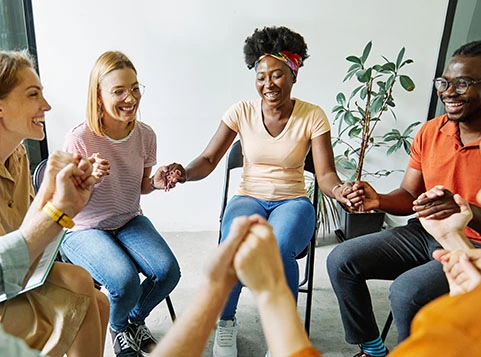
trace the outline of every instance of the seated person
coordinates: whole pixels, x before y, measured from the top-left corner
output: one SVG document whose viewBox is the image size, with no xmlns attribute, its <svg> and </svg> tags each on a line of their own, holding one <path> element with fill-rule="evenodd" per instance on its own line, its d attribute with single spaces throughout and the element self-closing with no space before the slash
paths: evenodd
<svg viewBox="0 0 481 357">
<path fill-rule="evenodd" d="M 93 185 L 99 178 L 92 176 L 92 164 L 78 155 L 56 152 L 51 155 L 46 169 L 44 181 L 36 198 L 32 203 L 33 191 L 26 152 L 21 143 L 25 138 L 40 140 L 44 137 L 43 125 L 44 113 L 51 108 L 43 96 L 42 88 L 31 59 L 25 52 L 0 52 L 0 243 L 7 253 L 1 255 L 2 282 L 0 290 L 9 297 L 15 296 L 0 304 L 0 319 L 3 330 L 7 333 L 23 339 L 29 347 L 51 356 L 102 356 L 109 309 L 107 298 L 94 287 L 92 279 L 84 269 L 68 264 L 54 263 L 44 285 L 15 297 L 22 288 L 24 277 L 50 241 L 62 231 L 62 225 L 69 222 L 68 218 L 56 221 L 46 214 L 44 209 L 47 203 L 56 211 L 73 218 L 86 204 L 90 196 Z M 8 353 L 3 355 L 13 356 L 18 354 Z"/>
</svg>

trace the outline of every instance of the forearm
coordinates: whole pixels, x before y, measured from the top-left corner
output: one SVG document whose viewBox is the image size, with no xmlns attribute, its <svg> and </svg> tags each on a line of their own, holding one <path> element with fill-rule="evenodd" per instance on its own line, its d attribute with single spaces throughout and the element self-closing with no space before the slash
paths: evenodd
<svg viewBox="0 0 481 357">
<path fill-rule="evenodd" d="M 222 287 L 217 284 L 206 281 L 201 286 L 194 298 L 187 309 L 175 322 L 173 326 L 155 349 L 151 355 L 155 357 L 166 356 L 166 357 L 201 356 L 204 350 L 210 335 L 214 327 L 218 317 L 224 306 L 231 288 Z"/>
<path fill-rule="evenodd" d="M 444 235 L 435 237 L 435 238 L 441 245 L 445 250 L 453 251 L 458 250 L 465 250 L 469 249 L 474 248 L 470 240 L 464 235 L 463 231 L 452 231 Z"/>
<path fill-rule="evenodd" d="M 33 262 L 44 250 L 47 245 L 59 234 L 62 229 L 62 227 L 44 212 L 40 206 L 40 200 L 35 199 L 27 213 L 19 229 L 22 234 L 27 245 L 30 257 L 30 262 Z"/>
<path fill-rule="evenodd" d="M 187 165 L 185 169 L 186 173 L 186 181 L 197 181 L 202 179 L 208 176 L 216 167 L 218 163 L 211 160 L 203 156 L 199 156 Z"/>
<path fill-rule="evenodd" d="M 319 186 L 322 192 L 330 197 L 335 198 L 334 190 L 336 187 L 336 185 L 340 185 L 342 182 L 339 178 L 336 172 L 330 172 L 326 174 L 321 176 L 318 176 L 317 179 Z"/>
<path fill-rule="evenodd" d="M 378 197 L 379 201 L 378 205 L 378 209 L 387 213 L 401 216 L 413 214 L 413 201 L 416 199 L 410 193 L 403 189 L 399 188 L 387 194 L 379 194 Z"/>
<path fill-rule="evenodd" d="M 258 308 L 261 318 L 263 328 L 269 348 L 271 356 L 275 357 L 280 356 L 288 356 L 306 347 L 311 346 L 310 342 L 298 314 L 295 302 L 292 294 L 285 283 L 279 290 L 261 294 L 256 297 Z"/>
</svg>

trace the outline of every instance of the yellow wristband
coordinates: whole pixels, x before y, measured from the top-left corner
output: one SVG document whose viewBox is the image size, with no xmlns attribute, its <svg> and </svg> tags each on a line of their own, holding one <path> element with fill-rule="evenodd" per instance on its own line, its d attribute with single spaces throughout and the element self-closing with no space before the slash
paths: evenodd
<svg viewBox="0 0 481 357">
<path fill-rule="evenodd" d="M 44 205 L 44 206 L 42 210 L 50 217 L 60 225 L 65 228 L 72 228 L 74 225 L 73 219 L 58 209 L 49 201 Z"/>
</svg>

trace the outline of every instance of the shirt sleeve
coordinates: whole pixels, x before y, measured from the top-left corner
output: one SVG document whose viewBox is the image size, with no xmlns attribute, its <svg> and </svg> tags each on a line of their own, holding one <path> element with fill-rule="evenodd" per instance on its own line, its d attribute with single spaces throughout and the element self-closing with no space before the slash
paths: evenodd
<svg viewBox="0 0 481 357">
<path fill-rule="evenodd" d="M 0 237 L 0 294 L 6 293 L 7 298 L 17 295 L 16 294 L 23 289 L 22 284 L 30 265 L 30 259 L 26 243 L 21 233 L 17 230 Z"/>
<path fill-rule="evenodd" d="M 309 347 L 307 347 L 295 353 L 290 355 L 290 357 L 322 357 L 322 355 L 315 347 L 311 346 Z"/>
</svg>

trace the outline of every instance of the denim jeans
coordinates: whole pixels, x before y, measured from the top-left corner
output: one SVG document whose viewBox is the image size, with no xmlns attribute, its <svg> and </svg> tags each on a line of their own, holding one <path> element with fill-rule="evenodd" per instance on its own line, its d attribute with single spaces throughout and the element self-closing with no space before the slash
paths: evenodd
<svg viewBox="0 0 481 357">
<path fill-rule="evenodd" d="M 93 278 L 107 289 L 110 303 L 110 326 L 117 331 L 124 331 L 128 326 L 128 320 L 138 323 L 142 323 L 152 310 L 174 289 L 180 278 L 180 268 L 174 255 L 165 241 L 146 216 L 139 215 L 117 230 L 106 230 L 88 229 L 68 233 L 62 245 L 63 252 L 72 263 L 81 266 L 87 270 Z M 141 283 L 139 272 L 146 277 Z"/>
<path fill-rule="evenodd" d="M 298 294 L 299 272 L 298 265 L 296 258 L 308 244 L 314 231 L 316 221 L 314 207 L 308 198 L 304 197 L 293 199 L 278 201 L 263 201 L 250 197 L 235 195 L 227 204 L 222 222 L 221 233 L 221 242 L 228 236 L 232 222 L 236 216 L 249 216 L 256 213 L 265 218 L 273 227 L 273 232 L 276 237 L 284 267 L 287 282 L 296 300 Z M 233 289 L 229 297 L 223 312 L 220 317 L 225 320 L 233 319 L 235 315 L 238 301 L 241 293 L 242 286 L 239 282 Z"/>
<path fill-rule="evenodd" d="M 438 297 L 449 292 L 449 287 L 441 264 L 432 258 L 432 253 L 436 250 L 442 248 L 438 242 L 425 231 L 418 219 L 410 219 L 407 225 L 356 238 L 343 242 L 332 250 L 327 259 L 327 268 L 331 283 L 338 300 L 347 343 L 357 344 L 373 340 L 379 336 L 379 331 L 374 316 L 371 299 L 366 281 L 372 279 L 393 280 L 390 289 L 390 297 L 391 309 L 398 333 L 398 343 L 409 337 L 411 322 L 416 313 L 426 304 Z M 481 247 L 481 245 L 473 242 L 476 247 Z"/>
</svg>

